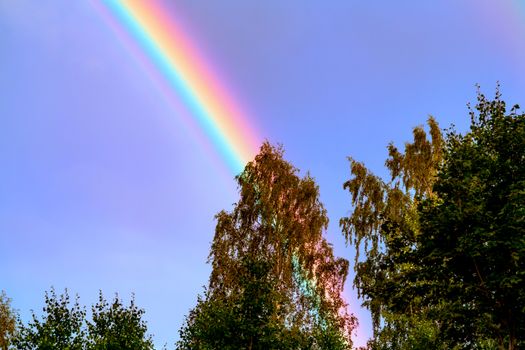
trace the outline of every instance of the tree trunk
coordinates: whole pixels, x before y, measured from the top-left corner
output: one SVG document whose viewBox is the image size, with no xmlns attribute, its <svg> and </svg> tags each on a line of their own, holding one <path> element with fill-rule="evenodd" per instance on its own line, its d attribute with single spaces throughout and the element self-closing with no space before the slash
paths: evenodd
<svg viewBox="0 0 525 350">
<path fill-rule="evenodd" d="M 517 346 L 517 340 L 513 330 L 511 330 L 509 338 L 509 343 L 508 350 L 513 350 L 517 349 L 516 344 Z"/>
</svg>

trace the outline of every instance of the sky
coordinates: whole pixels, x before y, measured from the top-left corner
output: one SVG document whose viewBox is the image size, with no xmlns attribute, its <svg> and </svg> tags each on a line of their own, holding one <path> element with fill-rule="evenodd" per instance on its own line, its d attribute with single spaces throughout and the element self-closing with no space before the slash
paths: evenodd
<svg viewBox="0 0 525 350">
<path fill-rule="evenodd" d="M 179 90 L 173 88 L 126 27 L 99 1 L 50 0 L 45 3 L 28 0 L 0 0 L 0 273 L 0 289 L 5 290 L 25 321 L 30 318 L 30 310 L 41 311 L 45 291 L 52 287 L 80 294 L 82 304 L 91 305 L 101 289 L 109 298 L 117 292 L 127 301 L 134 292 L 137 304 L 147 310 L 145 317 L 156 344 L 173 346 L 185 316 L 206 284 L 211 267 L 205 263 L 214 231 L 214 215 L 221 210 L 231 210 L 238 197 L 233 170 L 218 145 L 202 127 Z M 454 124 L 458 131 L 467 130 L 469 122 L 467 103 L 475 101 L 477 83 L 488 96 L 493 96 L 498 81 L 505 101 L 525 104 L 525 2 L 516 0 L 372 1 L 254 0 L 151 0 L 163 6 L 166 17 L 179 25 L 235 104 L 242 107 L 245 126 L 236 131 L 258 145 L 265 140 L 285 146 L 285 158 L 304 173 L 309 172 L 317 182 L 331 222 L 325 236 L 334 246 L 335 254 L 353 261 L 353 249 L 345 244 L 338 221 L 351 212 L 350 197 L 341 186 L 349 177 L 348 155 L 364 163 L 377 174 L 387 176 L 383 166 L 389 141 L 401 146 L 410 139 L 412 128 L 423 123 L 432 114 L 443 128 Z M 357 299 L 350 274 L 344 291 L 350 310 L 358 316 L 360 324 L 354 339 L 355 345 L 364 345 L 371 332 L 370 316 Z"/>
</svg>

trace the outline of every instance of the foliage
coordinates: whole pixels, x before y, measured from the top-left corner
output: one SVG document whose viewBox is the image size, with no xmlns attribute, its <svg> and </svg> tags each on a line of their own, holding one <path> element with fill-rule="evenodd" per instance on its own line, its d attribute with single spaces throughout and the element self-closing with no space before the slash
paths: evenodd
<svg viewBox="0 0 525 350">
<path fill-rule="evenodd" d="M 388 183 L 369 172 L 362 164 L 350 159 L 352 178 L 343 185 L 351 193 L 354 212 L 340 221 L 347 240 L 365 253 L 365 259 L 356 258 L 356 276 L 354 283 L 373 315 L 375 340 L 370 344 L 372 348 L 405 349 L 414 348 L 409 337 L 423 331 L 425 335 L 414 338 L 427 339 L 432 343 L 415 347 L 448 348 L 490 348 L 495 344 L 513 349 L 523 342 L 525 299 L 524 277 L 525 273 L 524 209 L 525 199 L 525 116 L 517 114 L 517 105 L 508 112 L 498 92 L 494 101 L 490 101 L 478 93 L 478 104 L 471 111 L 471 129 L 465 136 L 449 130 L 444 140 L 435 121 L 429 118 L 430 141 L 422 127 L 414 128 L 414 142 L 406 144 L 404 154 L 391 144 L 386 164 L 392 178 Z"/>
<path fill-rule="evenodd" d="M 275 321 L 274 316 L 278 303 L 278 295 L 274 289 L 275 282 L 271 280 L 268 274 L 270 265 L 264 262 L 245 261 L 240 268 L 238 276 L 239 282 L 243 289 L 243 293 L 226 296 L 211 297 L 208 291 L 204 299 L 200 298 L 196 308 L 191 311 L 187 319 L 188 327 L 181 329 L 181 340 L 178 345 L 180 349 L 240 349 L 244 348 L 261 349 L 276 349 L 281 347 L 276 340 L 279 324 Z"/>
<path fill-rule="evenodd" d="M 430 303 L 436 304 L 441 300 L 448 300 L 439 310 L 444 335 L 459 343 L 469 344 L 482 336 L 497 340 L 500 345 L 513 349 L 525 345 L 525 114 L 517 114 L 519 106 L 515 106 L 507 113 L 505 104 L 498 93 L 492 102 L 480 94 L 475 109 L 471 110 L 471 131 L 464 136 L 451 131 L 447 137 L 445 157 L 434 186 L 435 192 L 440 195 L 426 200 L 420 204 L 421 234 L 414 258 L 419 259 L 424 267 L 422 278 L 433 282 L 424 289 Z"/>
<path fill-rule="evenodd" d="M 6 293 L 2 290 L 0 294 L 0 350 L 7 350 L 11 344 L 12 340 L 16 333 L 16 314 L 15 310 L 11 306 L 11 299 L 7 297 Z"/>
<path fill-rule="evenodd" d="M 92 322 L 88 322 L 87 326 L 88 332 L 88 349 L 99 350 L 142 350 L 153 349 L 153 344 L 150 336 L 147 335 L 147 324 L 141 319 L 145 311 L 137 307 L 133 297 L 129 306 L 125 307 L 117 294 L 111 304 L 106 301 L 101 291 L 98 303 L 92 306 Z"/>
<path fill-rule="evenodd" d="M 346 311 L 347 306 L 341 295 L 348 268 L 348 261 L 333 256 L 332 248 L 322 236 L 328 222 L 325 209 L 320 202 L 318 187 L 310 176 L 299 178 L 296 169 L 282 158 L 282 148 L 276 148 L 264 142 L 260 152 L 237 178 L 241 198 L 230 214 L 224 211 L 218 213 L 216 230 L 209 257 L 212 267 L 209 285 L 204 298 L 199 299 L 197 307 L 189 313 L 185 327 L 181 331 L 181 338 L 185 341 L 178 346 L 185 349 L 272 349 L 319 347 L 324 348 L 345 348 L 351 345 L 350 334 L 356 323 L 355 318 Z M 210 326 L 209 320 L 220 320 Z M 328 347 L 323 346 L 323 342 L 331 342 Z"/>
<path fill-rule="evenodd" d="M 85 309 L 81 308 L 78 302 L 78 296 L 72 306 L 67 290 L 59 298 L 53 288 L 51 291 L 45 293 L 45 305 L 43 309 L 42 321 L 33 313 L 31 322 L 26 326 L 19 322 L 20 331 L 14 342 L 15 348 L 20 350 L 37 349 L 41 350 L 54 349 L 63 349 L 72 350 L 85 348 L 85 331 L 83 326 L 86 313 Z"/>
<path fill-rule="evenodd" d="M 255 350 L 318 349 L 347 349 L 347 345 L 339 330 L 332 325 L 315 331 L 315 333 L 309 333 L 296 328 L 290 328 L 280 322 L 280 314 L 286 311 L 280 308 L 281 299 L 275 287 L 276 283 L 269 274 L 270 268 L 269 263 L 258 261 L 244 261 L 239 272 L 239 282 L 242 286 L 244 293 L 227 296 L 210 297 L 209 293 L 205 293 L 205 299 L 199 298 L 197 307 L 191 310 L 186 322 L 186 326 L 181 329 L 181 339 L 177 345 L 177 349 L 251 349 Z"/>
<path fill-rule="evenodd" d="M 404 310 L 413 310 L 419 300 L 415 294 L 407 298 L 409 277 L 417 272 L 416 267 L 407 257 L 414 245 L 418 230 L 417 203 L 422 198 L 432 196 L 432 180 L 441 161 L 443 139 L 437 123 L 431 116 L 428 121 L 431 136 L 430 141 L 423 127 L 416 127 L 413 132 L 414 142 L 405 144 L 405 154 L 401 153 L 393 144 L 388 145 L 389 157 L 386 163 L 391 175 L 391 181 L 385 182 L 370 172 L 364 165 L 350 158 L 352 178 L 344 184 L 344 188 L 349 190 L 352 196 L 353 212 L 349 217 L 341 219 L 340 224 L 347 240 L 356 247 L 355 265 L 356 275 L 354 282 L 360 297 L 364 298 L 364 305 L 371 310 L 375 335 L 380 331 L 381 322 L 386 323 L 386 328 L 393 327 L 396 322 L 396 317 L 384 317 L 394 305 Z M 364 252 L 366 260 L 360 260 L 360 251 Z M 400 289 L 406 294 L 400 295 L 394 294 Z"/>
<path fill-rule="evenodd" d="M 100 292 L 98 303 L 92 306 L 92 321 L 86 321 L 86 310 L 79 305 L 78 298 L 72 304 L 67 290 L 58 297 L 53 287 L 50 292 L 45 292 L 45 305 L 43 309 L 43 314 L 40 320 L 33 311 L 32 321 L 25 325 L 19 320 L 19 330 L 13 342 L 14 349 L 27 350 L 36 349 L 40 350 L 53 349 L 66 350 L 85 349 L 100 350 L 153 349 L 151 337 L 147 335 L 147 327 L 142 318 L 144 311 L 136 306 L 133 298 L 128 308 L 124 306 L 117 295 L 110 305 Z"/>
</svg>

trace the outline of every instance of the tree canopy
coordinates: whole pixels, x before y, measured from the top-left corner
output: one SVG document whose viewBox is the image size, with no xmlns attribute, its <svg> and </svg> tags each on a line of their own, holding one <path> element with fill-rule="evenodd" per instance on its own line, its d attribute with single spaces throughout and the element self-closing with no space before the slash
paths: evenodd
<svg viewBox="0 0 525 350">
<path fill-rule="evenodd" d="M 88 335 L 87 337 L 88 349 L 93 350 L 148 350 L 153 349 L 153 343 L 150 335 L 147 334 L 147 324 L 141 319 L 145 311 L 137 307 L 133 296 L 130 302 L 130 304 L 127 308 L 117 294 L 111 304 L 107 302 L 102 293 L 100 291 L 98 303 L 92 306 L 92 321 L 87 323 Z"/>
<path fill-rule="evenodd" d="M 20 322 L 19 326 L 20 330 L 15 342 L 15 348 L 20 350 L 33 349 L 46 350 L 56 349 L 81 350 L 85 348 L 86 341 L 85 336 L 84 322 L 86 314 L 85 309 L 80 306 L 77 297 L 74 303 L 71 302 L 67 289 L 62 295 L 58 296 L 53 288 L 51 291 L 45 293 L 45 305 L 43 308 L 43 315 L 41 320 L 33 311 L 32 320 L 26 326 Z"/>
<path fill-rule="evenodd" d="M 525 347 L 525 116 L 516 105 L 508 109 L 498 90 L 492 101 L 479 92 L 474 108 L 470 106 L 470 129 L 463 134 L 451 129 L 443 131 L 433 117 L 428 117 L 427 126 L 413 128 L 413 141 L 405 143 L 403 151 L 391 143 L 385 165 L 391 175 L 385 180 L 374 174 L 362 163 L 349 157 L 351 177 L 342 187 L 350 192 L 353 211 L 339 222 L 345 238 L 356 250 L 354 287 L 372 314 L 374 337 L 368 344 L 368 349 L 517 349 Z M 291 350 L 348 349 L 352 347 L 351 334 L 358 324 L 341 295 L 349 269 L 349 261 L 334 256 L 332 246 L 324 237 L 328 223 L 327 213 L 319 197 L 319 189 L 311 175 L 299 176 L 299 171 L 283 158 L 284 149 L 265 142 L 257 155 L 235 179 L 238 185 L 239 199 L 232 210 L 217 213 L 215 233 L 208 258 L 212 270 L 207 286 L 185 319 L 176 348 L 182 350 Z M 153 350 L 152 338 L 148 333 L 143 310 L 137 307 L 133 298 L 127 307 L 118 295 L 109 303 L 100 291 L 98 302 L 91 307 L 90 320 L 77 297 L 72 302 L 67 291 L 59 295 L 53 289 L 45 294 L 45 304 L 40 317 L 33 312 L 32 321 L 22 324 L 4 291 L 0 295 L 0 349 Z"/>
<path fill-rule="evenodd" d="M 444 334 L 459 343 L 469 344 L 479 338 L 488 337 L 496 340 L 510 350 L 525 345 L 525 114 L 518 114 L 518 106 L 513 106 L 508 113 L 505 104 L 497 93 L 495 100 L 490 101 L 480 94 L 475 109 L 471 111 L 471 131 L 463 135 L 453 132 L 448 133 L 445 156 L 434 185 L 437 196 L 425 199 L 419 206 L 421 233 L 415 259 L 419 259 L 424 267 L 422 278 L 434 282 L 425 288 L 429 303 L 437 305 L 441 299 L 449 302 L 440 306 L 440 314 L 443 318 L 441 327 Z"/>
<path fill-rule="evenodd" d="M 404 154 L 391 144 L 386 165 L 391 175 L 390 181 L 384 181 L 370 172 L 363 164 L 350 159 L 352 178 L 343 185 L 351 193 L 354 210 L 350 216 L 341 220 L 342 229 L 348 241 L 364 252 L 364 260 L 357 256 L 355 262 L 356 277 L 354 283 L 365 304 L 372 312 L 376 341 L 371 343 L 371 347 L 395 349 L 413 348 L 410 342 L 417 338 L 433 348 L 481 348 L 490 344 L 514 349 L 524 341 L 525 299 L 524 271 L 525 247 L 524 209 L 525 197 L 525 114 L 518 114 L 518 105 L 508 110 L 498 91 L 494 100 L 489 100 L 479 92 L 476 107 L 470 109 L 471 129 L 463 135 L 449 129 L 444 138 L 434 118 L 429 118 L 430 139 L 422 127 L 414 128 L 414 142 L 406 144 Z"/>
<path fill-rule="evenodd" d="M 13 349 L 26 350 L 36 349 L 41 350 L 51 349 L 74 350 L 143 350 L 153 349 L 151 336 L 147 335 L 146 323 L 141 319 L 145 311 L 136 306 L 133 297 L 128 307 L 124 306 L 117 294 L 112 303 L 108 303 L 100 292 L 98 303 L 92 306 L 92 320 L 87 320 L 85 307 L 80 305 L 78 295 L 73 303 L 66 289 L 62 295 L 58 295 L 53 288 L 49 291 L 45 293 L 45 305 L 40 319 L 33 311 L 32 320 L 26 325 L 19 320 L 18 331 L 12 342 Z"/>
<path fill-rule="evenodd" d="M 278 349 L 297 348 L 296 340 L 304 348 L 346 348 L 351 346 L 350 334 L 356 323 L 355 318 L 347 312 L 346 304 L 341 295 L 348 270 L 348 262 L 344 259 L 334 257 L 331 245 L 322 237 L 328 222 L 326 211 L 319 199 L 319 190 L 313 179 L 308 175 L 301 179 L 297 174 L 298 170 L 284 160 L 282 148 L 264 142 L 259 153 L 236 179 L 239 187 L 240 197 L 232 212 L 223 211 L 216 215 L 217 223 L 209 258 L 212 268 L 208 288 L 195 309 L 191 311 L 181 335 L 184 341 L 179 344 L 180 348 L 203 349 L 211 348 L 215 349 L 224 348 L 209 343 L 234 331 L 243 342 L 232 347 L 238 349 L 274 348 Z M 200 324 L 211 315 L 226 317 L 228 321 L 210 327 L 225 327 L 229 330 L 214 331 L 215 337 L 202 334 Z M 256 335 L 256 328 L 266 334 L 272 334 L 271 340 Z M 243 325 L 236 328 L 226 326 L 240 320 Z M 328 347 L 321 344 L 330 341 Z"/>
<path fill-rule="evenodd" d="M 12 308 L 11 303 L 11 299 L 7 296 L 6 292 L 2 290 L 0 293 L 0 350 L 8 350 L 9 347 L 16 333 L 16 311 Z"/>
</svg>

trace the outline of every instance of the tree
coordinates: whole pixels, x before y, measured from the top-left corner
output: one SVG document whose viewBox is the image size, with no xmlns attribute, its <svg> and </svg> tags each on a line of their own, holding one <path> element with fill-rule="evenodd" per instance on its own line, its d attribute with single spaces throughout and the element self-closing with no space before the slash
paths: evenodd
<svg viewBox="0 0 525 350">
<path fill-rule="evenodd" d="M 341 219 L 340 224 L 347 241 L 354 245 L 356 249 L 354 268 L 356 272 L 354 283 L 360 297 L 364 299 L 363 305 L 371 310 L 375 340 L 370 343 L 370 347 L 376 349 L 409 349 L 415 344 L 408 339 L 425 339 L 432 343 L 435 338 L 433 325 L 426 322 L 427 309 L 420 305 L 418 296 L 410 283 L 413 275 L 417 274 L 417 265 L 407 258 L 413 246 L 418 232 L 417 205 L 421 198 L 432 196 L 433 179 L 442 158 L 443 137 L 437 123 L 431 116 L 428 120 L 430 139 L 422 126 L 413 129 L 414 142 L 405 144 L 405 152 L 401 153 L 392 143 L 388 147 L 389 157 L 385 163 L 391 174 L 391 180 L 386 182 L 370 172 L 363 164 L 350 158 L 352 178 L 344 183 L 344 188 L 351 192 L 354 210 L 350 216 Z M 365 253 L 365 260 L 360 259 L 360 251 Z M 431 348 L 438 348 L 435 344 Z"/>
<path fill-rule="evenodd" d="M 310 176 L 300 178 L 295 168 L 283 159 L 283 150 L 264 142 L 260 152 L 236 179 L 239 187 L 240 199 L 231 213 L 223 211 L 216 215 L 217 224 L 209 258 L 212 268 L 208 287 L 204 298 L 200 298 L 197 307 L 191 311 L 181 332 L 180 349 L 270 349 L 303 348 L 347 348 L 351 346 L 350 334 L 356 323 L 355 318 L 347 312 L 347 305 L 340 296 L 348 270 L 348 261 L 334 257 L 332 248 L 322 236 L 328 222 L 326 211 L 320 202 L 318 187 Z M 238 341 L 231 340 L 231 330 Z M 209 329 L 210 320 L 215 320 Z"/>
<path fill-rule="evenodd" d="M 268 275 L 270 264 L 260 261 L 249 261 L 245 260 L 238 272 L 239 283 L 242 287 L 244 293 L 227 296 L 211 296 L 208 291 L 203 299 L 199 298 L 196 308 L 191 311 L 187 318 L 187 326 L 181 330 L 181 339 L 178 344 L 178 349 L 241 349 L 245 348 L 258 349 L 287 349 L 283 341 L 296 342 L 292 337 L 280 338 L 286 331 L 277 321 L 275 317 L 279 296 L 275 289 L 275 281 Z"/>
<path fill-rule="evenodd" d="M 16 332 L 16 312 L 11 306 L 11 299 L 7 297 L 6 293 L 2 290 L 0 294 L 0 350 L 8 350 L 9 347 Z"/>
<path fill-rule="evenodd" d="M 31 322 L 26 326 L 19 322 L 19 326 L 20 330 L 14 342 L 15 348 L 20 350 L 37 349 L 41 350 L 54 349 L 80 350 L 85 348 L 85 331 L 83 326 L 85 319 L 85 309 L 81 308 L 78 302 L 78 295 L 72 307 L 67 289 L 62 295 L 57 296 L 55 290 L 51 288 L 51 291 L 45 293 L 45 305 L 43 309 L 42 321 L 33 313 Z"/>
<path fill-rule="evenodd" d="M 92 322 L 87 322 L 88 335 L 87 333 L 88 345 L 88 349 L 99 350 L 144 350 L 153 349 L 152 337 L 147 335 L 147 325 L 142 319 L 145 310 L 138 308 L 135 304 L 134 297 L 132 297 L 129 307 L 125 307 L 117 294 L 110 305 L 106 300 L 100 291 L 98 303 L 92 306 Z"/>
<path fill-rule="evenodd" d="M 45 306 L 40 320 L 33 311 L 32 320 L 25 326 L 19 319 L 18 324 L 19 331 L 12 342 L 15 349 L 26 350 L 36 349 L 41 350 L 53 349 L 74 350 L 82 350 L 86 349 L 93 350 L 146 350 L 153 349 L 151 337 L 147 335 L 146 323 L 142 319 L 144 311 L 136 306 L 133 297 L 128 308 L 123 305 L 121 300 L 117 295 L 110 305 L 100 291 L 98 303 L 92 306 L 92 321 L 86 321 L 86 313 L 85 308 L 80 306 L 78 296 L 71 302 L 67 289 L 59 297 L 53 288 L 45 294 Z"/>
<path fill-rule="evenodd" d="M 425 266 L 423 278 L 432 281 L 425 290 L 429 303 L 436 304 L 441 300 L 448 300 L 440 309 L 443 333 L 457 342 L 470 343 L 483 336 L 496 340 L 500 348 L 516 349 L 525 346 L 525 114 L 518 114 L 519 106 L 512 107 L 509 113 L 498 91 L 494 100 L 489 101 L 482 94 L 478 94 L 478 104 L 471 111 L 471 129 L 465 136 L 452 131 L 448 134 L 443 165 L 439 170 L 434 186 L 437 196 L 425 199 L 419 206 L 421 232 L 418 248 L 414 255 Z"/>
<path fill-rule="evenodd" d="M 477 105 L 471 111 L 471 131 L 463 135 L 449 130 L 444 140 L 435 119 L 429 118 L 430 140 L 422 127 L 414 128 L 414 142 L 406 144 L 404 154 L 390 143 L 386 165 L 391 174 L 391 180 L 386 182 L 369 172 L 363 164 L 350 159 L 352 178 L 343 185 L 351 193 L 354 212 L 340 222 L 347 240 L 365 252 L 365 260 L 356 255 L 354 284 L 373 316 L 375 340 L 371 342 L 371 348 L 408 349 L 412 335 L 427 339 L 433 348 L 482 348 L 496 343 L 501 348 L 515 349 L 524 339 L 524 271 L 525 245 L 524 241 L 525 149 L 525 116 L 517 114 L 517 105 L 508 113 L 498 91 L 495 100 L 489 101 L 479 92 Z"/>
</svg>

